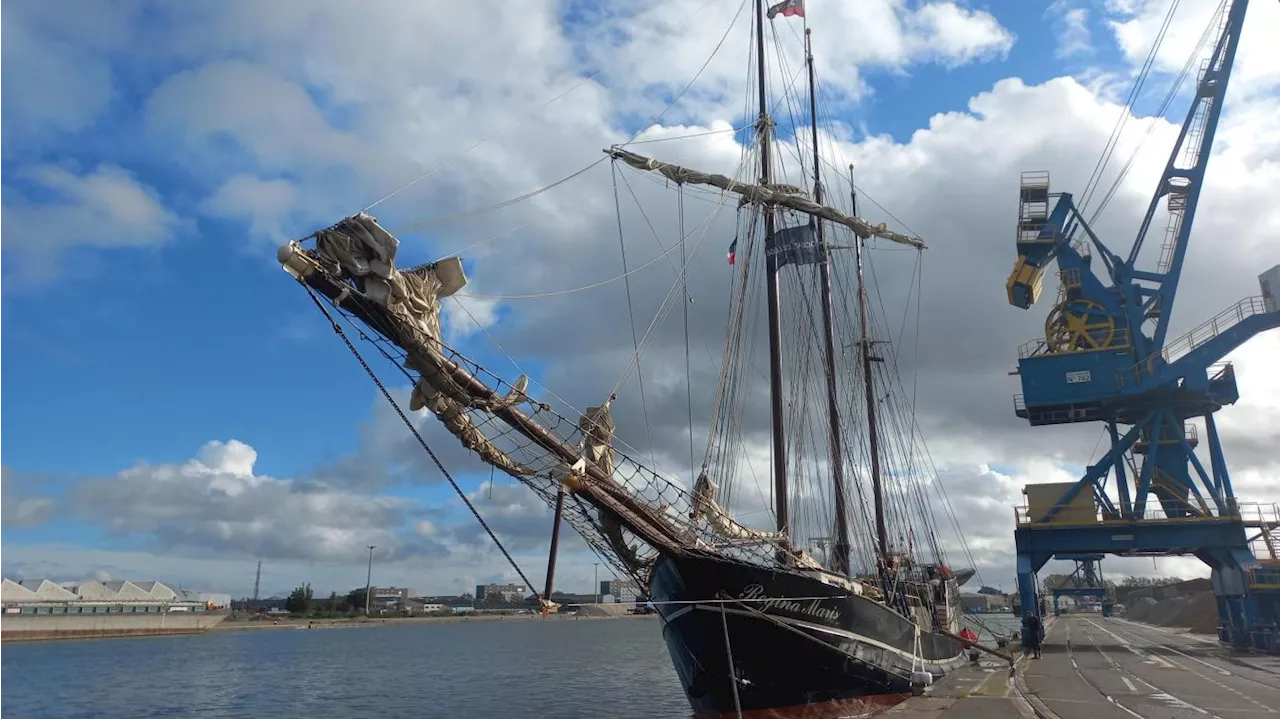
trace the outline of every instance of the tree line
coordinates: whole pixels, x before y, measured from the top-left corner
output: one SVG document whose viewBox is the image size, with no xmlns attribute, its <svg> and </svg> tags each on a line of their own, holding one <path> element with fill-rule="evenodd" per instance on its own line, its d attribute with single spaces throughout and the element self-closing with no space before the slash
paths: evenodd
<svg viewBox="0 0 1280 719">
<path fill-rule="evenodd" d="M 293 590 L 285 601 L 285 610 L 294 615 L 341 615 L 364 611 L 366 607 L 366 591 L 364 587 L 355 588 L 342 597 L 333 591 L 327 599 L 317 600 L 309 583 L 304 583 Z"/>
</svg>

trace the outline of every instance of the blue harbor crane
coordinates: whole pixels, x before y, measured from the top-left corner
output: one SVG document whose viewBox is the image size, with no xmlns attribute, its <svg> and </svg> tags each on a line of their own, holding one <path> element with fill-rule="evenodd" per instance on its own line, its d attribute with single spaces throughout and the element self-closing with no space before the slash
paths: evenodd
<svg viewBox="0 0 1280 719">
<path fill-rule="evenodd" d="M 1280 265 L 1261 274 L 1262 296 L 1243 299 L 1178 339 L 1169 340 L 1168 333 L 1194 219 L 1248 3 L 1225 1 L 1204 39 L 1214 41 L 1209 58 L 1200 66 L 1192 103 L 1131 249 L 1122 257 L 1100 240 L 1071 194 L 1050 191 L 1049 172 L 1022 173 L 1015 264 L 1006 286 L 1010 304 L 1026 310 L 1040 297 L 1046 267 L 1057 262 L 1059 293 L 1046 322 L 1046 336 L 1020 347 L 1017 372 L 1023 392 L 1014 399 L 1015 414 L 1035 426 L 1083 422 L 1104 422 L 1110 449 L 1075 482 L 1026 485 L 1027 506 L 1018 510 L 1015 534 L 1021 607 L 1037 609 L 1036 574 L 1052 557 L 1067 559 L 1091 555 L 1155 556 L 1194 555 L 1210 566 L 1218 605 L 1220 640 L 1280 652 L 1280 560 L 1275 554 L 1274 532 L 1280 523 L 1274 506 L 1242 505 L 1235 497 L 1213 414 L 1240 398 L 1234 371 L 1222 358 L 1258 333 L 1280 326 Z M 1159 252 L 1141 253 L 1159 219 L 1168 218 Z M 1194 451 L 1202 440 L 1209 447 L 1207 464 Z M 1187 420 L 1202 417 L 1205 438 Z M 1264 548 L 1259 558 L 1250 543 Z"/>
<path fill-rule="evenodd" d="M 1062 596 L 1080 597 L 1096 599 L 1104 616 L 1111 616 L 1114 605 L 1109 590 L 1103 581 L 1099 564 L 1104 557 L 1100 554 L 1057 554 L 1055 558 L 1074 562 L 1075 569 L 1057 586 L 1052 588 L 1053 602 L 1053 611 L 1055 615 L 1060 614 L 1060 600 Z"/>
</svg>

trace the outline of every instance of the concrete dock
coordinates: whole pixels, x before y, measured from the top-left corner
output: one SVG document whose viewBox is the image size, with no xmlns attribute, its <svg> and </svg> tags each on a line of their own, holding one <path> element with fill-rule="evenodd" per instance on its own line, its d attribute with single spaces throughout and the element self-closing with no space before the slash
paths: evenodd
<svg viewBox="0 0 1280 719">
<path fill-rule="evenodd" d="M 1232 651 L 1219 645 L 1214 637 L 1192 635 L 1099 615 L 1063 615 L 1050 623 L 1041 659 L 1021 658 L 1012 678 L 1008 666 L 983 659 L 983 664 L 958 671 L 929 689 L 925 696 L 912 698 L 882 714 L 887 719 L 1020 719 L 1028 716 L 1043 719 L 1280 719 L 1280 658 Z"/>
</svg>

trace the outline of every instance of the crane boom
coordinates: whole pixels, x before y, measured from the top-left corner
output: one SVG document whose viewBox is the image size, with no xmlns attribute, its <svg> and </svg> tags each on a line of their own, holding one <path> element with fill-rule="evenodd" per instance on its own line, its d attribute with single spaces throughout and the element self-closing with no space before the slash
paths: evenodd
<svg viewBox="0 0 1280 719">
<path fill-rule="evenodd" d="M 1199 198 L 1235 57 L 1248 0 L 1235 0 L 1216 17 L 1219 30 L 1212 54 L 1201 67 L 1195 90 L 1195 95 L 1127 259 L 1122 267 L 1135 268 L 1159 203 L 1166 197 L 1169 217 L 1165 238 L 1155 272 L 1131 270 L 1134 279 L 1149 283 L 1142 290 L 1141 306 L 1142 318 L 1155 321 L 1150 341 L 1153 348 L 1163 347 Z"/>
</svg>

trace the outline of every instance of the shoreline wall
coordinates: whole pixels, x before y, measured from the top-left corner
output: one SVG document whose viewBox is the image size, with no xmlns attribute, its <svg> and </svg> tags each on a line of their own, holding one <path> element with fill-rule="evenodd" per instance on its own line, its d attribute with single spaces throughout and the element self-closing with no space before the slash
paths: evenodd
<svg viewBox="0 0 1280 719">
<path fill-rule="evenodd" d="M 5 643 L 23 641 L 37 641 L 65 639 L 100 638 L 200 633 L 210 629 L 228 617 L 226 612 L 174 612 L 154 614 L 122 614 L 14 615 L 0 620 L 0 641 Z"/>
</svg>

